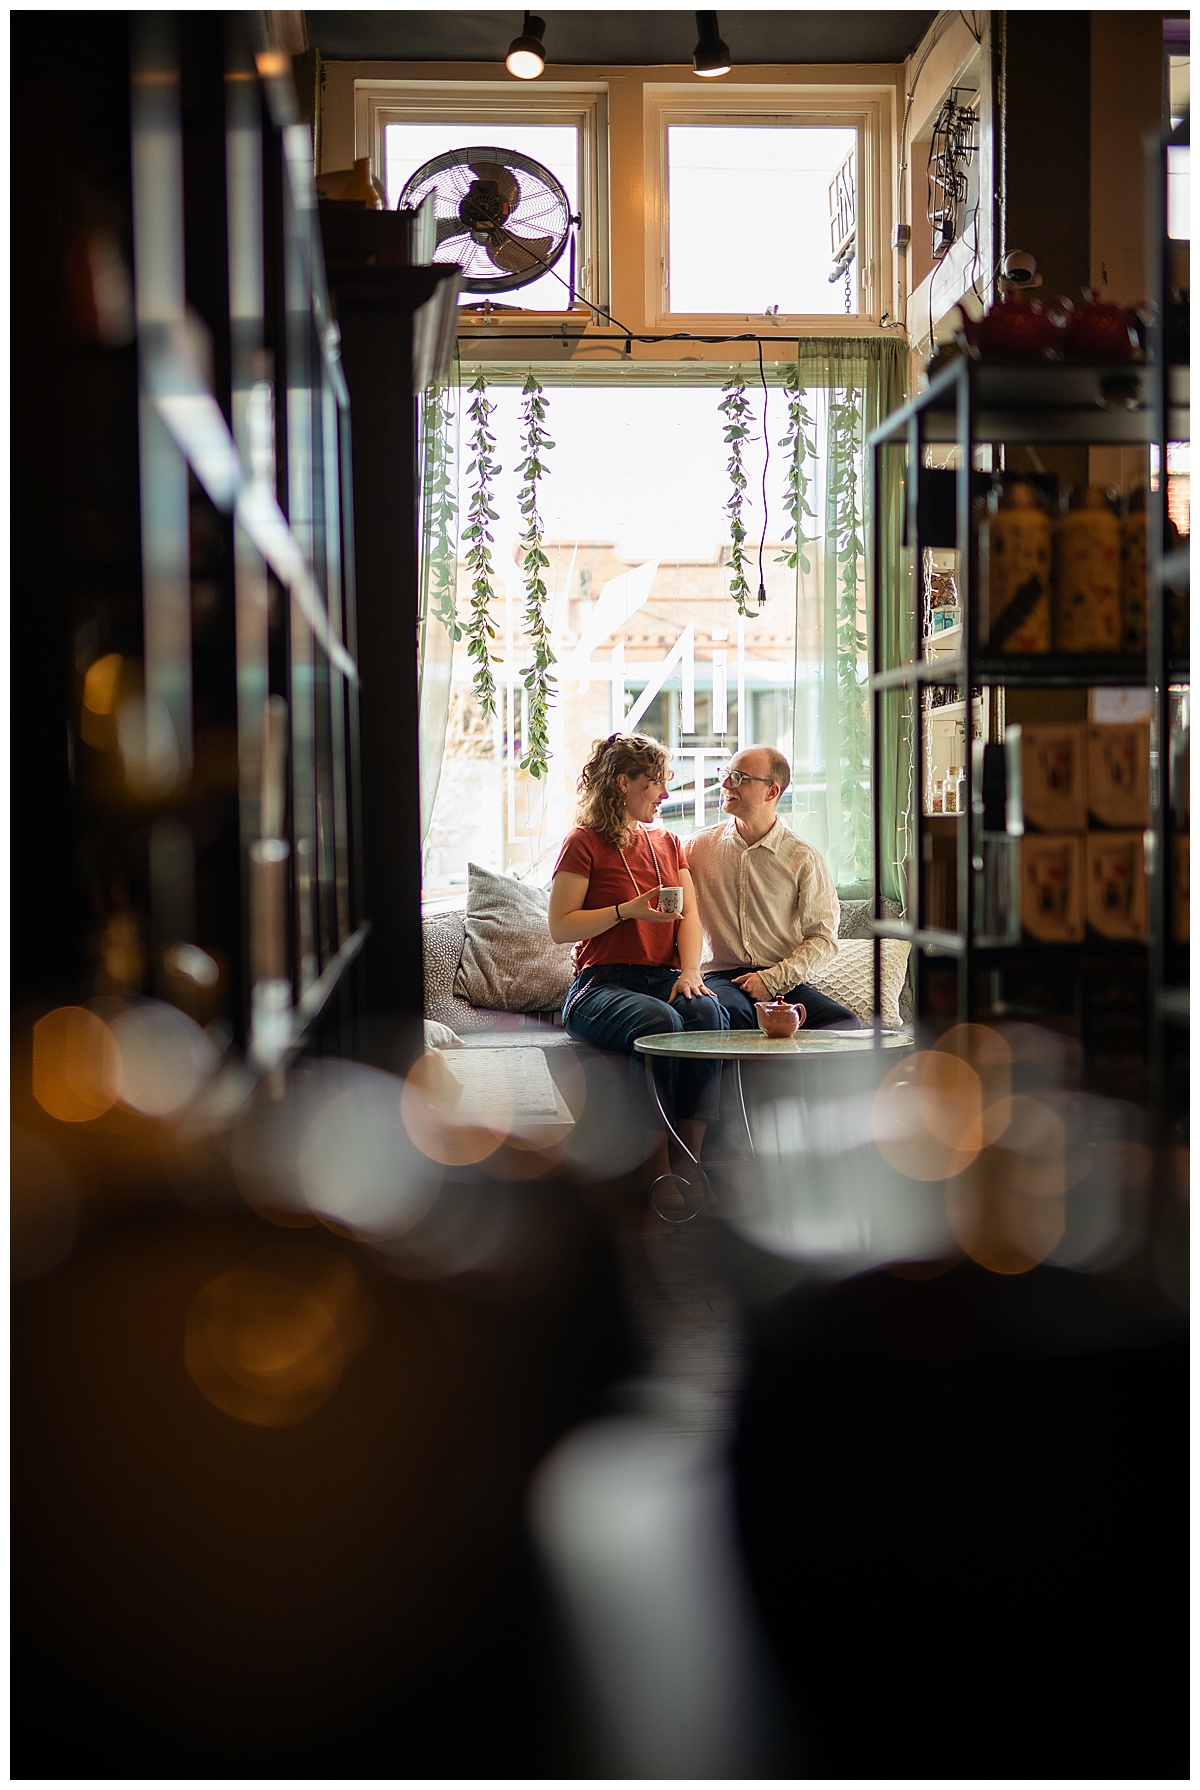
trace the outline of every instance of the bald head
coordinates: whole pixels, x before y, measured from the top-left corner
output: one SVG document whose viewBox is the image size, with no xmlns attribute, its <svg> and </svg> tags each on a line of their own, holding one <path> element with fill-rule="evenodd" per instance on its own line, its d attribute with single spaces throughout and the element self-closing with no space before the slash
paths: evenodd
<svg viewBox="0 0 1200 1790">
<path fill-rule="evenodd" d="M 747 773 L 767 778 L 778 787 L 778 796 L 782 795 L 790 785 L 790 766 L 785 756 L 773 747 L 755 745 L 744 749 L 734 760 L 734 767 Z"/>
</svg>

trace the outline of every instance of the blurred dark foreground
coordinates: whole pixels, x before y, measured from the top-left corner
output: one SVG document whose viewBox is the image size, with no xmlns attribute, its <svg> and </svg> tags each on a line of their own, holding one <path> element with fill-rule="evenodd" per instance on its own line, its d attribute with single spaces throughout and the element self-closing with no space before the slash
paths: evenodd
<svg viewBox="0 0 1200 1790">
<path fill-rule="evenodd" d="M 778 1110 L 772 1160 L 725 1184 L 703 1248 L 741 1298 L 748 1370 L 731 1453 L 682 1435 L 646 1385 L 620 1273 L 617 1237 L 646 1197 L 637 1169 L 605 1182 L 591 1149 L 538 1153 L 493 1139 L 487 1159 L 438 1165 L 422 1183 L 399 1129 L 373 1154 L 363 1120 L 382 1085 L 376 1072 L 333 1066 L 296 1154 L 292 1105 L 261 1099 L 228 1138 L 184 1134 L 115 1109 L 86 1124 L 52 1124 L 19 1087 L 14 1107 L 12 1774 L 26 1778 L 981 1777 L 1166 1778 L 1187 1776 L 1187 1352 L 1177 1284 L 1186 1157 L 1141 1151 L 1140 1223 L 1120 1247 L 1094 1221 L 1115 1143 L 1076 1175 L 1057 1251 L 1092 1250 L 1093 1272 L 1029 1261 L 994 1272 L 953 1245 L 942 1185 L 907 1183 L 924 1250 L 888 1264 L 865 1253 L 867 1196 L 897 1210 L 897 1188 L 848 1171 L 853 1104 L 809 1109 L 793 1149 Z M 996 1232 L 975 1231 L 971 1249 L 998 1262 Z M 818 1145 L 840 1194 L 834 1212 L 819 1174 Z M 830 1227 L 850 1217 L 859 1253 Z"/>
</svg>

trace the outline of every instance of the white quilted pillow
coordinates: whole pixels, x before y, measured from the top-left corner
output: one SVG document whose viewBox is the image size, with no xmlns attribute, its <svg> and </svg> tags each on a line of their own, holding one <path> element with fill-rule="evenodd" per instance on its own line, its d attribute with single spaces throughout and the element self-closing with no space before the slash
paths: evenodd
<svg viewBox="0 0 1200 1790">
<path fill-rule="evenodd" d="M 837 958 L 808 979 L 808 984 L 851 1010 L 864 1022 L 873 1019 L 873 942 L 869 939 L 840 939 Z M 902 1025 L 899 1001 L 907 973 L 910 945 L 903 941 L 885 938 L 881 943 L 881 989 L 882 1027 L 887 1030 L 898 1030 Z"/>
</svg>

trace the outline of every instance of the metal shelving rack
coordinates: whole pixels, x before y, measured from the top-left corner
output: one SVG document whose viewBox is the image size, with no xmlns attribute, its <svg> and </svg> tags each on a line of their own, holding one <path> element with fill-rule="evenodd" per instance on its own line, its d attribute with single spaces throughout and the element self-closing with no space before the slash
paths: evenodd
<svg viewBox="0 0 1200 1790">
<path fill-rule="evenodd" d="M 1186 252 L 1183 244 L 1173 245 L 1168 230 L 1168 162 L 1170 150 L 1190 144 L 1190 128 L 1186 123 L 1147 151 L 1147 213 L 1150 224 L 1148 288 L 1152 301 L 1152 323 L 1148 343 L 1150 415 L 1150 437 L 1158 464 L 1157 490 L 1150 492 L 1148 523 L 1148 670 L 1154 689 L 1151 826 L 1153 841 L 1150 894 L 1151 1020 L 1151 1063 L 1156 1102 L 1167 1125 L 1186 1117 L 1188 1104 L 1186 1055 L 1190 1016 L 1190 946 L 1174 936 L 1171 858 L 1181 847 L 1176 824 L 1175 791 L 1171 788 L 1173 709 L 1184 692 L 1190 697 L 1190 641 L 1187 630 L 1190 559 L 1189 542 L 1173 546 L 1168 513 L 1167 444 L 1190 440 L 1188 399 L 1189 367 L 1173 359 L 1179 346 L 1166 326 L 1173 278 L 1173 258 Z M 1178 600 L 1177 625 L 1172 625 L 1172 592 Z"/>
<path fill-rule="evenodd" d="M 1141 365 L 986 364 L 964 357 L 937 371 L 926 388 L 884 421 L 870 436 L 872 492 L 881 494 L 901 455 L 905 490 L 912 639 L 911 658 L 889 664 L 884 639 L 882 543 L 877 529 L 872 548 L 872 668 L 870 680 L 874 740 L 881 736 L 881 707 L 887 691 L 910 691 L 913 707 L 910 793 L 915 839 L 908 861 L 909 897 L 902 922 L 882 918 L 880 871 L 882 852 L 880 791 L 875 779 L 873 806 L 875 876 L 874 937 L 907 940 L 921 959 L 954 958 L 957 969 L 956 1017 L 964 1021 L 977 1016 L 977 972 L 1023 956 L 1076 965 L 1085 946 L 994 945 L 977 939 L 973 861 L 980 852 L 978 805 L 982 802 L 972 753 L 965 754 L 965 804 L 956 826 L 956 925 L 928 925 L 922 863 L 924 831 L 922 689 L 953 684 L 964 698 L 971 689 L 1128 687 L 1148 685 L 1147 658 L 1122 654 L 999 655 L 986 653 L 978 638 L 977 551 L 972 513 L 972 473 L 978 448 L 1022 445 L 1149 446 L 1154 417 L 1156 382 L 1152 368 Z M 960 654 L 934 660 L 923 657 L 922 607 L 916 587 L 928 534 L 921 499 L 926 444 L 955 444 L 955 545 L 964 622 Z M 1177 379 L 1160 406 L 1163 425 L 1172 440 L 1186 421 L 1186 382 Z M 923 1021 L 923 976 L 915 976 L 917 1025 Z"/>
<path fill-rule="evenodd" d="M 135 16 L 130 27 L 133 239 L 139 380 L 145 686 L 169 713 L 186 772 L 202 747 L 205 675 L 220 678 L 226 723 L 236 736 L 237 878 L 231 849 L 207 877 L 228 912 L 223 925 L 238 972 L 228 1017 L 252 1064 L 265 1070 L 297 1046 L 363 943 L 354 825 L 358 679 L 346 464 L 349 404 L 325 282 L 308 130 L 298 119 L 289 59 L 260 45 L 242 18 L 185 19 L 154 12 Z M 150 910 L 157 957 L 187 909 L 203 908 L 199 865 L 186 852 L 157 878 L 151 833 Z M 198 541 L 220 541 L 218 599 L 230 622 L 210 672 L 199 661 L 187 592 L 196 590 Z M 267 740 L 271 702 L 280 732 L 272 751 Z"/>
</svg>

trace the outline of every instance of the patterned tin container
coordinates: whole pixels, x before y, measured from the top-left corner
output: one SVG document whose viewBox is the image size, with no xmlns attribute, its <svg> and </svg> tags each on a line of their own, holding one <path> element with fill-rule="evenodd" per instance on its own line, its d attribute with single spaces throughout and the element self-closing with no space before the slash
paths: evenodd
<svg viewBox="0 0 1200 1790">
<path fill-rule="evenodd" d="M 1145 490 L 1140 487 L 1130 494 L 1128 511 L 1122 520 L 1121 533 L 1122 649 L 1128 653 L 1143 653 L 1147 646 L 1147 519 Z"/>
<path fill-rule="evenodd" d="M 1051 646 L 1050 577 L 1051 565 L 1051 524 L 1031 486 L 1019 482 L 1004 492 L 998 508 L 986 517 L 980 531 L 980 574 L 986 644 L 991 651 L 1001 653 L 1049 653 Z"/>
<path fill-rule="evenodd" d="M 1062 652 L 1119 652 L 1122 642 L 1122 534 L 1120 521 L 1110 508 L 1102 488 L 1088 485 L 1076 493 L 1074 506 L 1058 519 L 1054 531 L 1054 644 Z"/>
</svg>

